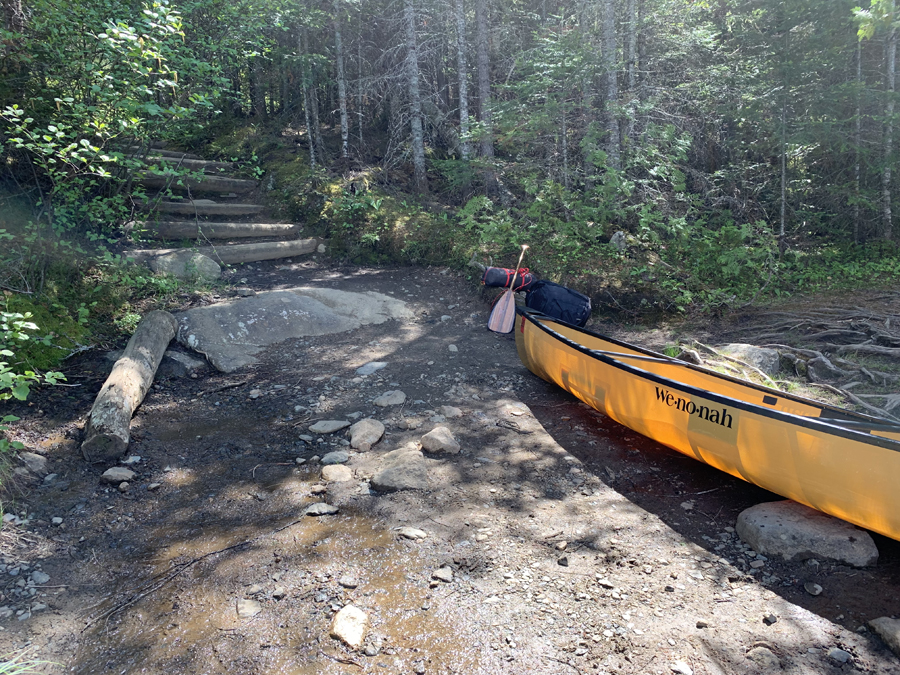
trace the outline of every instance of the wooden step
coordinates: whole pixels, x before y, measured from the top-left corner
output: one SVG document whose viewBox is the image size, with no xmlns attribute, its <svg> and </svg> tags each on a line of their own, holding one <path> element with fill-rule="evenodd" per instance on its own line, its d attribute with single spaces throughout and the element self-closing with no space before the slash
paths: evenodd
<svg viewBox="0 0 900 675">
<path fill-rule="evenodd" d="M 137 202 L 142 210 L 168 214 L 195 216 L 216 216 L 241 217 L 257 215 L 263 211 L 265 207 L 261 205 L 225 203 L 218 203 L 211 200 L 164 201 Z"/>
<path fill-rule="evenodd" d="M 255 244 L 240 244 L 211 247 L 200 247 L 195 250 L 217 262 L 224 264 L 233 264 L 251 262 L 297 256 L 315 252 L 319 244 L 317 239 L 312 238 L 282 242 L 267 242 Z M 126 252 L 125 257 L 133 259 L 139 262 L 146 262 L 153 258 L 174 253 L 186 249 L 145 249 Z"/>
<path fill-rule="evenodd" d="M 139 222 L 138 227 L 143 230 L 142 235 L 155 239 L 194 239 L 200 237 L 215 239 L 280 236 L 288 236 L 297 234 L 300 230 L 300 226 L 289 223 L 241 223 L 181 221 Z"/>
<path fill-rule="evenodd" d="M 140 172 L 137 177 L 137 181 L 142 185 L 149 188 L 158 189 L 168 188 L 173 190 L 188 189 L 198 192 L 213 193 L 249 193 L 258 186 L 258 182 L 253 180 L 231 178 L 220 176 L 205 176 L 201 178 L 181 177 L 168 173 Z"/>
<path fill-rule="evenodd" d="M 156 163 L 168 165 L 170 164 L 175 165 L 179 168 L 191 171 L 203 171 L 208 173 L 212 173 L 224 170 L 230 170 L 234 168 L 234 164 L 230 162 L 224 162 L 195 159 L 181 159 L 174 157 L 170 157 L 155 155 L 151 155 L 144 160 L 149 164 Z"/>
<path fill-rule="evenodd" d="M 177 151 L 166 150 L 154 148 L 148 153 L 153 155 L 178 159 L 183 159 L 202 160 L 203 158 L 198 155 L 194 154 Z M 125 152 L 135 156 L 141 156 L 146 152 L 146 148 L 137 146 L 133 146 L 126 148 Z"/>
</svg>

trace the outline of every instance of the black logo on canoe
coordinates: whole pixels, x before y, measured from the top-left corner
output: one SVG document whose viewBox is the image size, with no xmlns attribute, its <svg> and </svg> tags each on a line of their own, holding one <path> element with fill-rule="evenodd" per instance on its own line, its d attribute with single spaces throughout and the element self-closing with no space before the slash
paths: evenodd
<svg viewBox="0 0 900 675">
<path fill-rule="evenodd" d="M 666 406 L 674 407 L 691 415 L 726 428 L 731 429 L 733 421 L 733 416 L 729 413 L 727 408 L 718 409 L 709 407 L 705 405 L 698 405 L 688 399 L 675 395 L 663 389 L 656 387 L 656 392 L 657 400 L 663 402 Z"/>
</svg>

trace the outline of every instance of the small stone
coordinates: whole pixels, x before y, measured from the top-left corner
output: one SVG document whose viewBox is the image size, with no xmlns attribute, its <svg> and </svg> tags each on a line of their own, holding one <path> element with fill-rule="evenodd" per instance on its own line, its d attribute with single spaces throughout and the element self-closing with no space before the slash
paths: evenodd
<svg viewBox="0 0 900 675">
<path fill-rule="evenodd" d="M 327 492 L 327 486 L 319 484 L 315 484 L 310 489 L 310 493 L 313 495 L 318 495 Z"/>
<path fill-rule="evenodd" d="M 280 600 L 286 597 L 287 593 L 284 587 L 279 586 L 274 589 L 272 593 L 272 597 L 277 600 Z"/>
<path fill-rule="evenodd" d="M 250 618 L 259 614 L 262 610 L 262 605 L 257 601 L 245 598 L 237 599 L 236 607 L 238 618 Z"/>
<path fill-rule="evenodd" d="M 431 578 L 442 582 L 449 583 L 453 581 L 454 575 L 452 568 L 445 566 L 436 570 L 432 573 Z"/>
<path fill-rule="evenodd" d="M 387 453 L 382 459 L 381 467 L 373 476 L 370 482 L 373 489 L 385 492 L 412 489 L 428 489 L 429 485 L 426 462 L 423 453 L 416 448 L 414 444 L 409 444 L 401 448 Z"/>
<path fill-rule="evenodd" d="M 319 502 L 309 506 L 305 512 L 306 515 L 315 517 L 327 515 L 333 515 L 339 513 L 339 508 L 335 506 L 323 502 Z"/>
<path fill-rule="evenodd" d="M 345 451 L 333 451 L 324 455 L 320 460 L 322 465 L 339 464 L 343 464 L 349 461 L 349 454 Z"/>
<path fill-rule="evenodd" d="M 401 527 L 398 531 L 398 533 L 401 537 L 412 540 L 420 540 L 424 539 L 428 536 L 426 532 L 420 529 L 409 527 Z"/>
<path fill-rule="evenodd" d="M 448 419 L 453 419 L 457 418 L 462 417 L 463 413 L 461 409 L 453 406 L 445 405 L 438 408 L 441 415 Z"/>
<path fill-rule="evenodd" d="M 568 544 L 566 541 L 559 541 L 555 546 L 556 550 L 563 551 L 565 550 Z"/>
<path fill-rule="evenodd" d="M 19 453 L 19 457 L 30 472 L 40 476 L 44 476 L 48 473 L 47 464 L 47 458 L 44 457 L 36 453 L 23 451 Z"/>
<path fill-rule="evenodd" d="M 160 488 L 162 484 L 157 482 L 155 482 L 147 485 L 147 489 L 150 491 L 154 491 Z"/>
<path fill-rule="evenodd" d="M 670 665 L 670 669 L 675 673 L 679 675 L 693 675 L 693 671 L 691 667 L 686 663 L 682 661 L 676 661 Z"/>
<path fill-rule="evenodd" d="M 372 643 L 366 645 L 364 652 L 365 655 L 370 657 L 377 656 L 380 652 L 379 648 Z"/>
<path fill-rule="evenodd" d="M 452 318 L 452 316 L 448 315 L 443 315 L 440 317 L 440 321 L 443 322 L 450 321 Z"/>
<path fill-rule="evenodd" d="M 128 466 L 134 465 L 140 463 L 142 458 L 136 455 L 132 455 L 121 461 L 121 464 Z"/>
<path fill-rule="evenodd" d="M 448 350 L 453 353 L 455 353 L 459 351 L 457 346 L 455 344 L 451 344 L 450 346 L 449 344 Z"/>
<path fill-rule="evenodd" d="M 835 647 L 831 647 L 827 653 L 827 657 L 832 661 L 838 664 L 845 664 L 852 661 L 852 655 L 848 652 L 842 649 Z"/>
<path fill-rule="evenodd" d="M 764 617 L 763 618 L 763 622 L 767 625 L 772 625 L 776 623 L 778 619 L 777 618 L 774 614 L 769 614 Z"/>
<path fill-rule="evenodd" d="M 356 374 L 360 376 L 367 376 L 387 367 L 389 363 L 385 362 L 369 362 L 356 369 Z"/>
<path fill-rule="evenodd" d="M 562 556 L 564 557 L 559 558 L 557 562 L 559 566 L 568 567 L 569 565 L 569 560 L 567 556 Z"/>
<path fill-rule="evenodd" d="M 703 629 L 708 628 L 709 625 L 707 621 L 701 619 L 696 622 L 696 627 L 699 629 Z"/>
<path fill-rule="evenodd" d="M 125 468 L 116 466 L 109 469 L 102 474 L 100 478 L 104 482 L 117 485 L 123 482 L 127 482 L 133 480 L 136 476 L 135 472 Z"/>
<path fill-rule="evenodd" d="M 421 438 L 422 447 L 427 451 L 437 453 L 458 454 L 462 448 L 447 427 L 439 426 Z"/>
<path fill-rule="evenodd" d="M 31 573 L 31 579 L 35 584 L 40 585 L 45 584 L 50 581 L 50 576 L 42 571 L 35 571 Z"/>
<path fill-rule="evenodd" d="M 869 622 L 868 624 L 872 629 L 887 645 L 895 654 L 900 655 L 900 620 L 887 617 L 880 617 Z"/>
<path fill-rule="evenodd" d="M 58 474 L 54 473 L 50 473 L 44 477 L 43 481 L 45 484 L 49 484 L 54 482 L 58 477 Z"/>
<path fill-rule="evenodd" d="M 263 585 L 258 584 L 253 584 L 247 588 L 246 594 L 252 596 L 258 595 L 264 591 Z"/>
<path fill-rule="evenodd" d="M 125 492 L 129 489 L 130 485 L 127 481 L 124 481 L 117 486 L 119 491 L 121 492 Z"/>
<path fill-rule="evenodd" d="M 338 580 L 338 584 L 343 587 L 349 589 L 354 589 L 358 587 L 359 583 L 356 579 L 350 576 L 343 576 Z"/>
<path fill-rule="evenodd" d="M 407 400 L 407 395 L 403 392 L 399 390 L 392 390 L 384 393 L 375 399 L 374 399 L 373 404 L 380 407 L 384 407 L 402 405 Z"/>
<path fill-rule="evenodd" d="M 53 517 L 51 520 L 52 525 L 57 526 L 62 525 L 63 521 L 63 518 L 59 517 Z"/>
<path fill-rule="evenodd" d="M 335 614 L 332 622 L 330 634 L 354 649 L 360 649 L 365 639 L 369 624 L 368 616 L 360 609 L 352 605 L 346 605 Z"/>
<path fill-rule="evenodd" d="M 350 422 L 345 420 L 322 420 L 309 427 L 309 431 L 318 434 L 330 434 L 350 426 Z"/>
<path fill-rule="evenodd" d="M 748 564 L 750 567 L 756 569 L 762 568 L 765 564 L 765 562 L 761 560 L 754 560 Z"/>
<path fill-rule="evenodd" d="M 325 466 L 322 471 L 322 479 L 328 482 L 347 482 L 353 480 L 353 471 L 348 467 L 341 464 Z"/>
<path fill-rule="evenodd" d="M 17 618 L 19 621 L 23 621 L 27 620 L 31 618 L 31 613 L 30 611 L 26 611 L 21 614 L 18 615 Z"/>
<path fill-rule="evenodd" d="M 262 395 L 262 391 L 259 389 L 254 389 L 249 392 L 249 398 L 254 400 L 258 398 Z"/>
<path fill-rule="evenodd" d="M 367 418 L 357 422 L 351 426 L 349 432 L 351 437 L 350 442 L 351 447 L 364 451 L 368 451 L 374 445 L 383 437 L 385 430 L 384 424 L 377 420 L 371 418 Z"/>
<path fill-rule="evenodd" d="M 811 582 L 807 582 L 803 585 L 806 592 L 813 596 L 818 596 L 823 592 L 823 588 L 818 584 Z"/>
</svg>

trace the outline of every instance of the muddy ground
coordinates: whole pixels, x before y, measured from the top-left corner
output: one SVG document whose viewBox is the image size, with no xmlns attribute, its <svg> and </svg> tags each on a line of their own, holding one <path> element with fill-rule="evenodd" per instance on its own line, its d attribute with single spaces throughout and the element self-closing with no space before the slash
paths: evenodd
<svg viewBox="0 0 900 675">
<path fill-rule="evenodd" d="M 135 416 L 130 454 L 139 456 L 136 478 L 124 492 L 98 480 L 105 467 L 87 466 L 79 452 L 81 425 L 112 363 L 93 353 L 67 365 L 70 387 L 34 392 L 14 436 L 47 457 L 55 481 L 33 480 L 14 503 L 3 504 L 28 522 L 4 526 L 1 578 L 0 652 L 29 648 L 30 656 L 51 662 L 41 672 L 89 674 L 536 673 L 900 673 L 900 662 L 864 625 L 871 619 L 898 613 L 900 544 L 875 536 L 881 557 L 876 567 L 857 569 L 827 562 L 787 563 L 769 559 L 759 568 L 732 528 L 741 509 L 778 498 L 638 436 L 527 372 L 517 358 L 513 339 L 485 330 L 488 307 L 480 290 L 456 273 L 430 269 L 344 269 L 308 261 L 262 263 L 239 268 L 230 278 L 258 290 L 310 284 L 346 290 L 375 290 L 408 301 L 416 318 L 341 334 L 291 341 L 267 350 L 259 364 L 228 375 L 212 372 L 158 381 Z M 463 447 L 459 455 L 427 455 L 430 490 L 379 494 L 368 483 L 382 455 L 420 437 L 440 423 L 449 427 Z M 383 420 L 388 434 L 368 452 L 351 452 L 352 482 L 324 484 L 315 456 L 346 447 L 344 432 L 304 441 L 312 422 L 355 415 Z M 350 602 L 367 613 L 371 626 L 363 650 L 351 650 L 328 634 L 333 613 Z M 652 331 L 628 331 L 629 338 L 659 348 L 675 330 L 657 327 Z M 403 407 L 376 408 L 371 400 L 396 388 L 409 396 Z M 339 506 L 339 514 L 314 518 L 302 514 L 316 500 Z M 263 609 L 251 618 L 239 618 L 235 609 L 240 599 L 255 599 Z M 354 370 L 370 361 L 386 361 L 387 368 L 360 380 Z M 405 540 L 397 531 L 407 525 L 427 532 L 425 540 Z M 440 406 L 457 406 L 464 415 L 439 423 Z M 443 566 L 454 572 L 450 583 L 431 578 Z M 807 581 L 823 587 L 820 596 L 805 591 Z"/>
</svg>

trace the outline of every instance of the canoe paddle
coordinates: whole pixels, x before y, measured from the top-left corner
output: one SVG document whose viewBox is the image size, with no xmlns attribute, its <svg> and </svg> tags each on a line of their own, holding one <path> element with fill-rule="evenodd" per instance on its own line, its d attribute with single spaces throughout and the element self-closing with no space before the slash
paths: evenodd
<svg viewBox="0 0 900 675">
<path fill-rule="evenodd" d="M 530 247 L 527 245 L 521 245 L 522 251 L 509 287 L 503 293 L 494 305 L 488 320 L 487 326 L 489 330 L 499 333 L 510 333 L 513 329 L 515 321 L 515 295 L 514 286 L 520 266 L 524 257 L 525 251 Z"/>
</svg>

